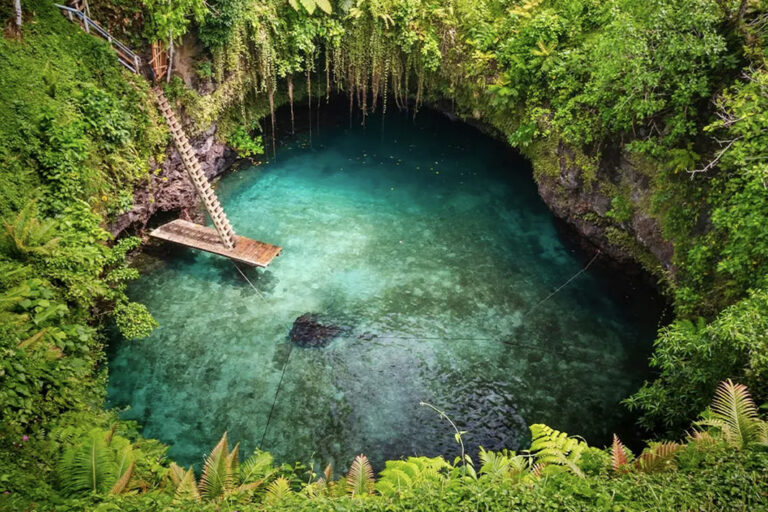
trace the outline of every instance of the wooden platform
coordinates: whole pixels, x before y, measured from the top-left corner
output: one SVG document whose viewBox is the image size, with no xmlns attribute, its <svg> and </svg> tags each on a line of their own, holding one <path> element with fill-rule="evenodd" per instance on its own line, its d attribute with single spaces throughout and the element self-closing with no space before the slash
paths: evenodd
<svg viewBox="0 0 768 512">
<path fill-rule="evenodd" d="M 267 267 L 281 251 L 281 247 L 276 246 L 235 235 L 235 248 L 231 250 L 226 248 L 222 243 L 215 229 L 179 219 L 160 226 L 151 232 L 150 236 L 167 241 L 227 257 L 238 262 L 254 266 Z"/>
</svg>

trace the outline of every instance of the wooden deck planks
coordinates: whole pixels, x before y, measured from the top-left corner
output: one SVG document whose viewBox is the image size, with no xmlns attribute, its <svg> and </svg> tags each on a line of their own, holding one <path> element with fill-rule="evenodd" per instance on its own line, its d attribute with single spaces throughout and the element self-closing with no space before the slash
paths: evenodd
<svg viewBox="0 0 768 512">
<path fill-rule="evenodd" d="M 220 255 L 227 257 L 238 262 L 254 266 L 267 267 L 281 251 L 281 247 L 235 235 L 235 249 L 227 249 L 222 243 L 215 229 L 180 219 L 176 219 L 155 229 L 150 233 L 152 237 Z"/>
</svg>

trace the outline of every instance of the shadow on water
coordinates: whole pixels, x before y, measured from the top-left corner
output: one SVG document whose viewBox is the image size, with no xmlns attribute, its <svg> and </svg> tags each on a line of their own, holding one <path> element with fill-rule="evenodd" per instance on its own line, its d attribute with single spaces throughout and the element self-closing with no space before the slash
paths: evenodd
<svg viewBox="0 0 768 512">
<path fill-rule="evenodd" d="M 114 337 L 109 353 L 109 404 L 128 408 L 121 416 L 142 422 L 145 434 L 171 444 L 170 456 L 183 464 L 198 463 L 224 430 L 246 450 L 269 449 L 279 461 L 333 462 L 339 470 L 364 451 L 379 469 L 386 459 L 417 454 L 455 456 L 457 448 L 448 424 L 419 402 L 426 401 L 445 411 L 464 431 L 470 454 L 479 447 L 521 449 L 529 442 L 528 425 L 541 422 L 588 439 L 592 445 L 605 445 L 614 431 L 632 445 L 638 438 L 631 415 L 619 403 L 649 377 L 647 361 L 664 303 L 649 285 L 599 260 L 582 272 L 595 253 L 572 241 L 538 197 L 529 164 L 512 151 L 469 126 L 425 109 L 415 119 L 404 115 L 370 116 L 364 130 L 336 103 L 322 106 L 322 124 L 314 125 L 311 144 L 306 133 L 286 136 L 287 110 L 279 111 L 278 156 L 262 166 L 242 168 L 222 178 L 217 190 L 238 233 L 283 246 L 284 252 L 267 270 L 243 269 L 254 291 L 228 259 L 163 245 L 146 251 L 147 272 L 129 288 L 132 298 L 146 303 L 161 325 L 149 339 L 128 343 Z M 296 317 L 308 312 L 321 314 L 325 321 L 341 326 L 341 333 L 327 348 L 292 348 L 287 336 Z M 568 286 L 541 302 L 575 275 Z"/>
</svg>

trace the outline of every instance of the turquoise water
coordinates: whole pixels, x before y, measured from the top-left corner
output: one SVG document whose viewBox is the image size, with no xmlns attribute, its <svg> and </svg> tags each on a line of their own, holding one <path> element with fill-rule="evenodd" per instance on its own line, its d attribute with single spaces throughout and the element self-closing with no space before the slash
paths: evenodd
<svg viewBox="0 0 768 512">
<path fill-rule="evenodd" d="M 330 462 L 343 469 L 357 453 L 366 453 L 380 468 L 384 459 L 410 455 L 457 454 L 450 425 L 418 402 L 426 401 L 445 411 L 465 431 L 468 448 L 525 448 L 529 424 L 540 422 L 584 436 L 593 444 L 607 443 L 613 431 L 631 435 L 631 419 L 619 402 L 635 390 L 648 375 L 646 361 L 660 312 L 654 295 L 597 263 L 548 300 L 540 302 L 585 266 L 595 253 L 572 248 L 559 234 L 555 221 L 536 193 L 528 164 L 479 132 L 434 113 L 421 112 L 415 123 L 404 117 L 389 116 L 383 125 L 372 117 L 366 129 L 326 124 L 314 130 L 311 145 L 307 133 L 285 140 L 273 162 L 232 173 L 221 180 L 217 190 L 238 234 L 281 245 L 284 253 L 266 270 L 245 270 L 258 292 L 251 288 L 227 259 L 171 246 L 149 256 L 148 272 L 128 290 L 132 297 L 145 303 L 161 325 L 150 338 L 132 342 L 113 340 L 110 351 L 109 403 L 126 409 L 121 416 L 144 424 L 144 434 L 169 443 L 171 457 L 184 464 L 199 463 L 225 430 L 248 451 L 258 447 L 271 451 L 279 461 Z M 287 336 L 295 318 L 310 311 L 343 328 L 342 335 L 325 348 L 292 348 Z"/>
</svg>

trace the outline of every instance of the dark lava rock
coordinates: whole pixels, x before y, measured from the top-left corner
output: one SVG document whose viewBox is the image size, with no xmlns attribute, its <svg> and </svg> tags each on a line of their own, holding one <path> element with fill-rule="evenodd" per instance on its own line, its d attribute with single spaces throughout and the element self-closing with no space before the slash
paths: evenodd
<svg viewBox="0 0 768 512">
<path fill-rule="evenodd" d="M 305 313 L 296 319 L 289 334 L 291 341 L 302 347 L 312 347 L 314 348 L 327 346 L 342 330 L 339 326 L 333 325 L 324 325 L 319 322 L 317 315 L 309 313 Z"/>
</svg>

